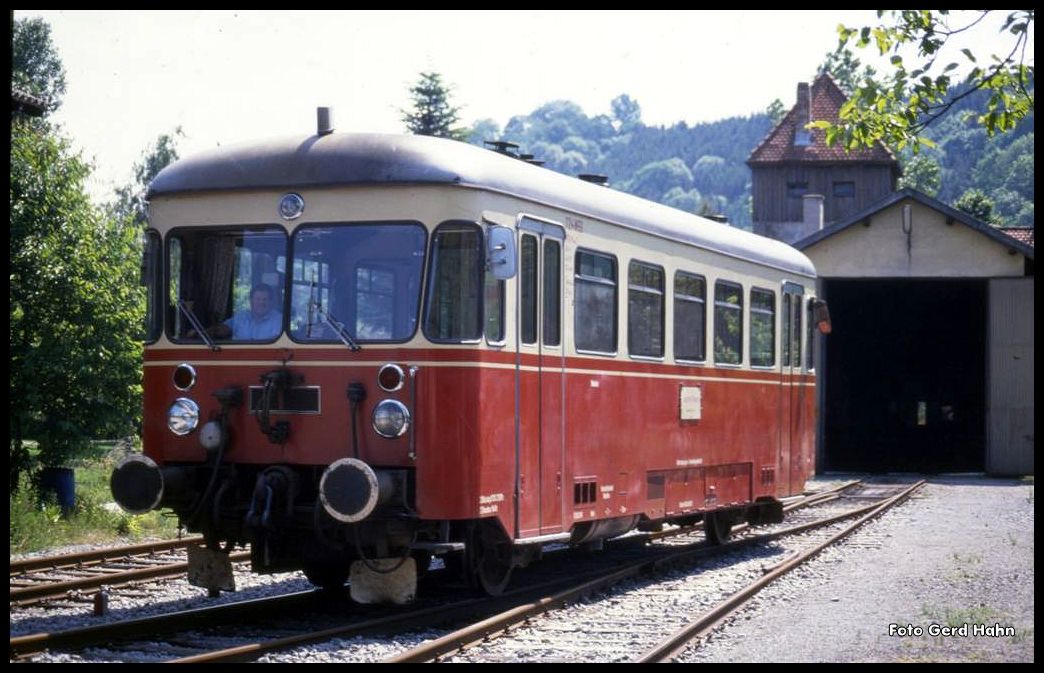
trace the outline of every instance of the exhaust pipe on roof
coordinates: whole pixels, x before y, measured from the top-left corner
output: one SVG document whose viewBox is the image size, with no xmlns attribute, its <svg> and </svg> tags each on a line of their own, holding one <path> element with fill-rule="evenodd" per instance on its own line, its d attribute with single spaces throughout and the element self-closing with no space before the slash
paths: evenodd
<svg viewBox="0 0 1044 673">
<path fill-rule="evenodd" d="M 328 107 L 317 107 L 317 135 L 322 136 L 333 133 L 332 116 L 332 108 Z"/>
</svg>

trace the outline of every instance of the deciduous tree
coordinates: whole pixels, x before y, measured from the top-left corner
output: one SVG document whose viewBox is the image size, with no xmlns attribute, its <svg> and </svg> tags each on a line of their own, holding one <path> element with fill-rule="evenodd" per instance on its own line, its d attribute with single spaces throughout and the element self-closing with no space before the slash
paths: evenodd
<svg viewBox="0 0 1044 673">
<path fill-rule="evenodd" d="M 23 439 L 37 439 L 43 465 L 58 466 L 87 449 L 90 439 L 124 436 L 132 432 L 140 412 L 140 333 L 144 302 L 137 282 L 140 229 L 109 217 L 91 203 L 85 183 L 92 169 L 71 149 L 70 143 L 42 121 L 16 120 L 12 125 L 10 263 L 10 362 L 11 480 L 15 486 L 19 473 L 30 467 Z"/>
<path fill-rule="evenodd" d="M 992 10 L 965 11 L 953 17 L 947 10 L 878 10 L 880 25 L 858 28 L 839 26 L 839 51 L 852 44 L 863 49 L 873 44 L 881 55 L 890 54 L 891 72 L 879 78 L 862 78 L 849 100 L 841 109 L 839 122 L 817 121 L 812 125 L 825 129 L 828 144 L 839 142 L 849 148 L 868 147 L 878 140 L 900 150 L 909 145 L 916 152 L 932 143 L 921 135 L 924 129 L 943 116 L 963 97 L 981 89 L 990 93 L 987 103 L 977 116 L 977 121 L 990 135 L 1011 130 L 1034 109 L 1033 79 L 1035 66 L 1027 60 L 1026 50 L 1032 38 L 1034 10 L 1009 11 L 1000 28 L 1007 40 L 1001 54 L 976 54 L 967 45 L 965 38 L 974 31 L 985 30 L 983 23 Z M 950 95 L 958 69 L 963 66 L 968 69 L 963 81 L 970 85 L 957 97 Z M 900 52 L 910 45 L 916 47 L 916 62 L 908 63 Z"/>
<path fill-rule="evenodd" d="M 147 219 L 146 196 L 148 185 L 162 169 L 180 157 L 176 146 L 178 139 L 185 136 L 180 125 L 171 133 L 160 135 L 154 144 L 144 151 L 141 159 L 134 167 L 135 182 L 116 189 L 116 201 L 109 206 L 115 217 L 128 218 L 138 226 L 145 226 Z"/>
<path fill-rule="evenodd" d="M 65 69 L 52 44 L 50 26 L 41 18 L 15 20 L 12 25 L 12 86 L 46 101 L 48 112 L 52 112 L 60 106 L 66 89 Z"/>
</svg>

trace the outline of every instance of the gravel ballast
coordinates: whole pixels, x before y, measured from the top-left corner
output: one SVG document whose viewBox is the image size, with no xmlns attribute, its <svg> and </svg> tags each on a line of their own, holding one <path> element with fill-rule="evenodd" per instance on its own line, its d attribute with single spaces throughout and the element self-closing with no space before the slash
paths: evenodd
<svg viewBox="0 0 1044 673">
<path fill-rule="evenodd" d="M 1032 662 L 1033 658 L 1033 482 L 962 476 L 933 478 L 913 497 L 764 590 L 696 648 L 687 650 L 678 660 L 688 662 L 902 662 L 947 661 Z M 781 546 L 718 568 L 716 562 L 682 573 L 640 583 L 621 594 L 594 597 L 547 619 L 552 633 L 516 634 L 517 640 L 459 655 L 450 661 L 630 661 L 642 653 L 647 645 L 627 640 L 652 626 L 664 638 L 677 627 L 669 624 L 692 619 L 787 554 Z M 91 618 L 88 607 L 14 609 L 11 615 L 11 634 L 52 630 L 141 614 L 149 602 L 153 609 L 196 606 L 212 601 L 182 581 L 167 583 L 159 600 L 114 592 L 112 613 L 105 618 Z M 295 650 L 267 655 L 261 661 L 377 661 L 440 633 L 412 633 L 393 638 L 372 637 L 330 641 Z M 238 593 L 222 595 L 222 602 L 307 587 L 301 575 L 259 576 L 237 572 Z M 826 475 L 808 484 L 823 489 L 858 477 L 871 484 L 913 483 L 915 476 Z M 36 661 L 135 660 L 127 654 L 95 652 L 70 656 L 57 653 L 36 657 Z M 594 624 L 624 609 L 628 616 L 608 632 L 599 632 Z M 933 625 L 956 629 L 956 636 L 934 635 Z M 655 595 L 668 594 L 668 607 Z M 1012 631 L 991 635 L 998 626 Z M 140 660 L 154 660 L 144 651 Z M 848 508 L 867 503 L 855 500 Z M 987 634 L 973 631 L 989 627 Z"/>
<path fill-rule="evenodd" d="M 751 605 L 700 646 L 679 660 L 690 662 L 1033 662 L 1034 649 L 1034 483 L 960 475 L 959 477 L 932 477 L 914 498 L 869 525 L 841 545 L 825 551 L 794 576 L 764 590 Z M 974 631 L 997 626 L 1013 629 L 1013 634 L 997 636 Z M 933 625 L 958 629 L 956 635 L 934 635 Z M 901 482 L 887 477 L 868 480 Z"/>
</svg>

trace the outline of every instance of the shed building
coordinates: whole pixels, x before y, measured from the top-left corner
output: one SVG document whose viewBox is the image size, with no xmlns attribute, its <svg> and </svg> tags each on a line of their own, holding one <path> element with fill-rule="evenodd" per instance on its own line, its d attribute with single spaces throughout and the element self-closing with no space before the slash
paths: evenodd
<svg viewBox="0 0 1044 673">
<path fill-rule="evenodd" d="M 821 470 L 848 470 L 940 472 L 971 471 L 1010 475 L 1033 473 L 1034 440 L 1034 324 L 1033 247 L 915 190 L 906 189 L 892 194 L 869 207 L 794 242 L 814 263 L 820 278 L 819 295 L 829 301 L 834 330 L 821 344 L 820 427 L 817 463 Z"/>
</svg>

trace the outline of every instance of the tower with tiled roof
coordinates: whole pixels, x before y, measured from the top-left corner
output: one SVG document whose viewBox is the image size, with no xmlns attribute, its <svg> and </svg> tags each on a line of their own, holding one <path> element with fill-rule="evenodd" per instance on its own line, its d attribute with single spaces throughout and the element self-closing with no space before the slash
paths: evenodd
<svg viewBox="0 0 1044 673">
<path fill-rule="evenodd" d="M 897 159 L 884 145 L 877 143 L 870 149 L 847 152 L 839 145 L 827 147 L 822 130 L 804 128 L 811 121 L 826 120 L 835 121 L 847 97 L 830 75 L 821 73 L 810 86 L 806 83 L 798 83 L 796 104 L 754 150 L 747 162 L 752 171 L 753 213 L 753 232 L 792 243 L 834 222 L 841 221 L 894 192 L 900 169 Z"/>
</svg>

